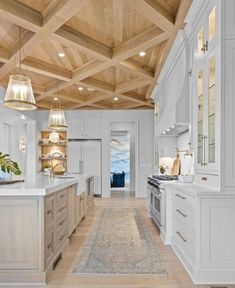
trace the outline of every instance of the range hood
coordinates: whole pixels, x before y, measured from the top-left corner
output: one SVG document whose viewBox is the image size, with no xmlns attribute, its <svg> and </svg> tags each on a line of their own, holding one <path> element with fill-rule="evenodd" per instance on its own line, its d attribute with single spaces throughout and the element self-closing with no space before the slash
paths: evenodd
<svg viewBox="0 0 235 288">
<path fill-rule="evenodd" d="M 163 75 L 160 75 L 159 80 L 159 85 L 156 87 L 154 101 L 158 103 L 160 108 L 160 112 L 156 119 L 155 123 L 156 135 L 162 135 L 177 136 L 189 130 L 190 107 L 189 88 L 189 66 L 188 61 L 189 57 L 189 53 L 187 45 L 183 45 L 178 53 L 177 57 L 172 61 L 174 65 L 170 66 L 166 71 L 163 71 Z"/>
</svg>

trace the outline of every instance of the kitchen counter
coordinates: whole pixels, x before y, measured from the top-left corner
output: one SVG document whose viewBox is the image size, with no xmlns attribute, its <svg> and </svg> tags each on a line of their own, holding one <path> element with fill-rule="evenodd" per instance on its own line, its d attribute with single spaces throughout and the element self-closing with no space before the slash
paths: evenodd
<svg viewBox="0 0 235 288">
<path fill-rule="evenodd" d="M 27 179 L 26 177 L 25 182 L 19 182 L 14 184 L 0 185 L 0 197 L 3 196 L 45 196 L 58 190 L 63 189 L 71 185 L 78 183 L 78 188 L 77 190 L 78 194 L 83 192 L 85 188 L 86 179 L 92 176 L 88 174 L 71 174 L 67 175 L 75 178 L 62 178 L 56 177 L 52 179 L 47 175 L 37 174 L 35 178 Z"/>
</svg>

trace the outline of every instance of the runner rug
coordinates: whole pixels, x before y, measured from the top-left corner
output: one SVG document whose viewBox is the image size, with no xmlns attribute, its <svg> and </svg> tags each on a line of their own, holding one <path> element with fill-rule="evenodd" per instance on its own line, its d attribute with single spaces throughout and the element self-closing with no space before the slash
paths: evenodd
<svg viewBox="0 0 235 288">
<path fill-rule="evenodd" d="M 73 273 L 80 274 L 149 274 L 166 275 L 166 271 L 156 244 L 153 240 L 141 214 L 140 210 L 136 208 L 102 208 L 99 212 L 98 217 L 87 242 L 81 250 L 82 250 Z"/>
</svg>

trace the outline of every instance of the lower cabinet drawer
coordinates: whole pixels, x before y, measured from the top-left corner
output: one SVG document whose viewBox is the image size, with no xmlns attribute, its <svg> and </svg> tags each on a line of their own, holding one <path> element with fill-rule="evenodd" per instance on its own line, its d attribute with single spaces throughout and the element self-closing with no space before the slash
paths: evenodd
<svg viewBox="0 0 235 288">
<path fill-rule="evenodd" d="M 176 202 L 174 206 L 174 213 L 176 218 L 177 218 L 185 224 L 189 230 L 193 233 L 195 233 L 195 214 L 193 210 L 191 209 L 186 205 L 181 205 L 181 204 Z"/>
<path fill-rule="evenodd" d="M 46 236 L 45 251 L 46 263 L 46 267 L 49 264 L 54 255 L 55 250 L 54 243 L 54 230 L 50 231 L 49 231 Z"/>
<path fill-rule="evenodd" d="M 59 207 L 58 205 L 56 208 L 56 222 L 57 222 L 62 218 L 64 217 L 65 219 L 67 216 L 67 202 L 62 203 Z"/>
<path fill-rule="evenodd" d="M 187 194 L 182 192 L 183 191 L 175 190 L 174 192 L 174 196 L 175 202 L 177 202 L 183 205 L 187 205 L 188 206 L 192 208 L 190 209 L 195 209 L 196 203 L 195 198 Z"/>
<path fill-rule="evenodd" d="M 58 250 L 67 238 L 67 222 L 66 220 L 63 224 L 63 225 L 57 227 L 55 231 L 55 242 L 56 250 Z"/>
<path fill-rule="evenodd" d="M 56 204 L 58 205 L 63 202 L 66 201 L 67 201 L 67 189 L 63 189 L 65 190 L 62 190 L 56 193 Z"/>
<path fill-rule="evenodd" d="M 177 219 L 175 219 L 175 226 L 174 233 L 175 245 L 177 245 L 184 254 L 193 262 L 195 261 L 195 239 L 192 233 L 187 230 L 182 222 Z"/>
<path fill-rule="evenodd" d="M 47 231 L 50 230 L 54 223 L 54 219 L 55 215 L 54 210 L 54 200 L 55 200 L 54 196 L 50 196 L 45 199 L 45 223 Z"/>
</svg>

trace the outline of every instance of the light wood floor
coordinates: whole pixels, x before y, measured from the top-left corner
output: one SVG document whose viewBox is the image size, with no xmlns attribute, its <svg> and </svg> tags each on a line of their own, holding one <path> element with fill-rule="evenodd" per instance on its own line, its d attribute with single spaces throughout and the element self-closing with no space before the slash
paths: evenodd
<svg viewBox="0 0 235 288">
<path fill-rule="evenodd" d="M 164 246 L 160 238 L 158 230 L 150 218 L 148 218 L 147 211 L 145 207 L 145 200 L 135 199 L 130 193 L 119 192 L 121 193 L 114 193 L 112 199 L 95 199 L 95 204 L 96 206 L 82 222 L 78 230 L 72 236 L 70 245 L 67 249 L 63 258 L 58 265 L 51 278 L 47 287 L 50 288 L 118 288 L 176 288 L 208 287 L 210 286 L 194 285 L 178 259 L 170 247 Z M 101 276 L 103 275 L 85 276 L 75 275 L 71 273 L 75 264 L 81 248 L 89 234 L 91 228 L 96 218 L 98 207 L 140 207 L 143 213 L 146 222 L 158 246 L 168 272 L 168 276 L 142 276 L 138 275 L 128 276 Z M 38 286 L 31 286 L 34 287 L 42 287 Z"/>
</svg>

